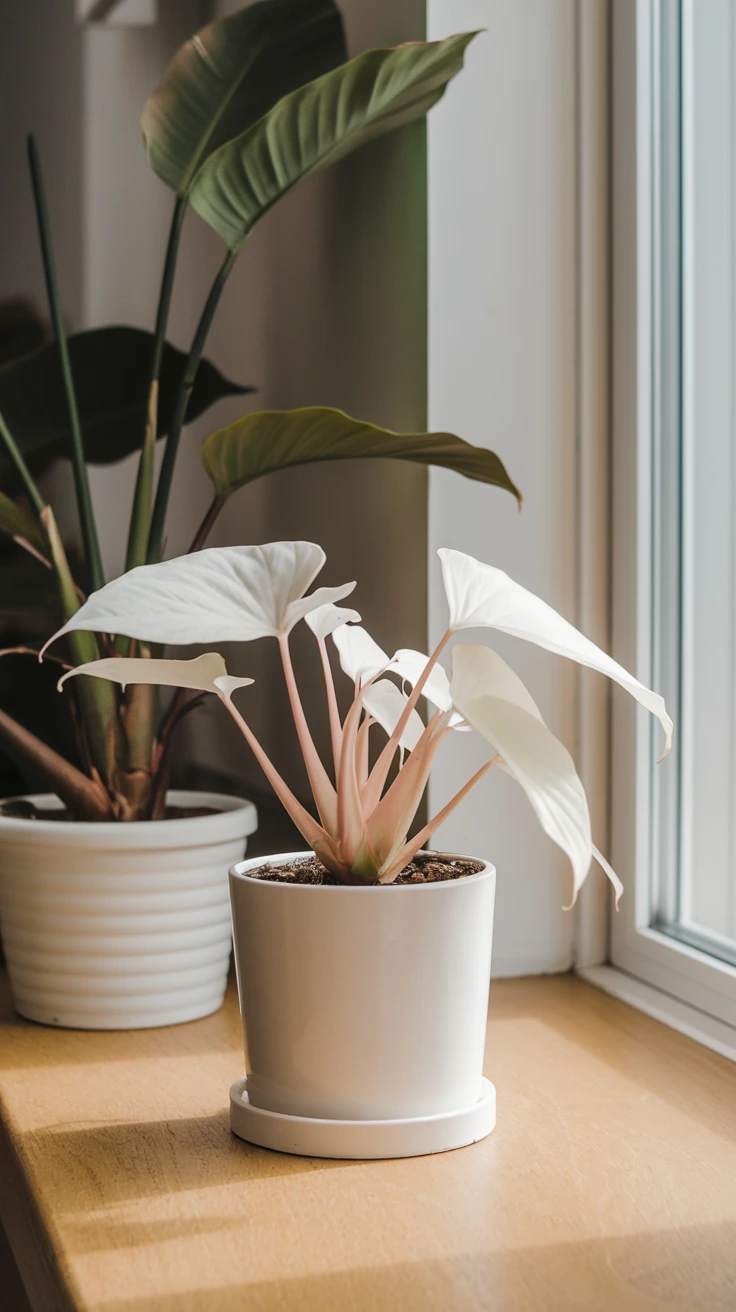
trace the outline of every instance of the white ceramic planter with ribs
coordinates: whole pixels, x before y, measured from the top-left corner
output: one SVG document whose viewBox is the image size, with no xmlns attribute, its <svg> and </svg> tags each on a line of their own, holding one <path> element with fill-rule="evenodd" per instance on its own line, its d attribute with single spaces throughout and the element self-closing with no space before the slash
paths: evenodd
<svg viewBox="0 0 736 1312">
<path fill-rule="evenodd" d="M 247 836 L 256 830 L 257 816 L 252 803 L 225 795 L 172 791 L 168 800 L 173 806 L 214 808 L 214 814 L 180 819 L 122 824 L 34 820 L 0 816 L 0 925 L 15 1007 L 23 1017 L 50 1025 L 86 1029 L 131 1029 L 168 1025 L 203 1017 L 218 1009 L 223 998 L 232 944 L 227 869 L 244 855 Z M 27 798 L 41 808 L 62 806 L 52 794 Z"/>
</svg>

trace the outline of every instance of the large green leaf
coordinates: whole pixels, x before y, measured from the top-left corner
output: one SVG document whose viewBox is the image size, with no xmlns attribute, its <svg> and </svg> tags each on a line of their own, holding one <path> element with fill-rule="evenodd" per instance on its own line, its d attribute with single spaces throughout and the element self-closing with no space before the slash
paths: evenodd
<svg viewBox="0 0 736 1312">
<path fill-rule="evenodd" d="M 260 121 L 210 155 L 195 177 L 190 194 L 190 204 L 219 233 L 230 249 L 236 252 L 261 216 L 298 182 L 316 170 L 329 165 L 378 136 L 421 117 L 440 99 L 449 80 L 462 69 L 465 48 L 477 33 L 466 33 L 433 43 L 418 43 L 364 53 L 281 99 Z"/>
<path fill-rule="evenodd" d="M 203 444 L 201 452 L 202 461 L 219 497 L 223 499 L 242 486 L 266 474 L 294 466 L 342 459 L 391 458 L 448 468 L 469 478 L 503 488 L 521 500 L 521 496 L 498 456 L 486 449 L 474 446 L 449 433 L 400 434 L 352 419 L 339 410 L 325 407 L 309 407 L 297 410 L 256 412 L 210 435 Z"/>
<path fill-rule="evenodd" d="M 92 463 L 113 463 L 141 446 L 141 417 L 146 409 L 153 336 L 147 331 L 115 325 L 70 336 L 68 346 L 79 408 L 86 459 Z M 37 473 L 55 459 L 70 454 L 69 418 L 56 344 L 52 344 L 0 370 L 0 411 L 32 470 Z M 204 360 L 199 369 L 186 417 L 193 420 L 221 397 L 246 394 L 254 389 L 229 382 L 214 366 Z M 166 343 L 163 359 L 159 400 L 159 437 L 167 433 L 176 392 L 186 360 L 184 353 Z M 16 478 L 6 456 L 0 454 L 0 485 L 14 488 Z"/>
<path fill-rule="evenodd" d="M 262 0 L 228 17 L 210 24 L 183 45 L 169 65 L 162 81 L 144 108 L 141 125 L 151 166 L 161 179 L 181 196 L 186 196 L 199 166 L 210 153 L 255 123 L 283 96 L 347 60 L 341 16 L 334 0 Z"/>
<path fill-rule="evenodd" d="M 0 530 L 15 539 L 21 539 L 30 545 L 34 551 L 48 559 L 50 557 L 49 544 L 40 525 L 34 516 L 0 491 Z"/>
</svg>

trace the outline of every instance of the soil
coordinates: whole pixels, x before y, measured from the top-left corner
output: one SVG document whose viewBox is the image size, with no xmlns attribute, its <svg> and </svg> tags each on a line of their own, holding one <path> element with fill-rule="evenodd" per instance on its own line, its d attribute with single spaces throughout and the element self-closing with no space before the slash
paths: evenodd
<svg viewBox="0 0 736 1312">
<path fill-rule="evenodd" d="M 0 816 L 30 820 L 75 822 L 75 817 L 67 809 L 37 808 L 34 804 L 22 799 L 0 802 Z M 164 817 L 167 820 L 175 820 L 219 814 L 218 808 L 204 807 L 189 807 L 167 806 Z M 93 820 L 84 823 L 95 823 Z"/>
<path fill-rule="evenodd" d="M 418 856 L 404 868 L 393 884 L 375 884 L 380 888 L 389 888 L 396 885 L 421 884 L 454 880 L 479 873 L 484 869 L 484 863 L 469 858 L 451 859 L 433 855 Z M 293 884 L 343 886 L 342 881 L 326 870 L 320 860 L 313 856 L 307 859 L 277 866 L 266 863 L 254 871 L 249 871 L 249 876 L 267 881 Z"/>
</svg>

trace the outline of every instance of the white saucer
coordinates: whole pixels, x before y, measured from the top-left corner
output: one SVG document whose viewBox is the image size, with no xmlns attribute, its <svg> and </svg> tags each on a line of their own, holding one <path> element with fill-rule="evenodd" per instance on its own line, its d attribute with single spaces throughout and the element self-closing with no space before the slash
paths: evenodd
<svg viewBox="0 0 736 1312">
<path fill-rule="evenodd" d="M 471 1144 L 487 1136 L 494 1129 L 496 1118 L 496 1092 L 493 1084 L 483 1077 L 480 1097 L 476 1103 L 459 1111 L 424 1117 L 379 1121 L 354 1121 L 302 1117 L 273 1112 L 250 1105 L 247 1092 L 247 1077 L 232 1084 L 230 1091 L 230 1125 L 233 1133 L 254 1144 L 281 1152 L 314 1157 L 362 1160 L 406 1157 L 442 1152 Z"/>
</svg>

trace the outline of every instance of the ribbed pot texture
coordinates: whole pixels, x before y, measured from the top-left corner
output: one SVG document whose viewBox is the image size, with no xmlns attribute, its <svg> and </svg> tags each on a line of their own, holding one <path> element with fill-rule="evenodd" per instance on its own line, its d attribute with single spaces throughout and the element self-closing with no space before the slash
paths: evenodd
<svg viewBox="0 0 736 1312">
<path fill-rule="evenodd" d="M 86 1029 L 132 1029 L 180 1023 L 208 1015 L 222 1004 L 231 948 L 228 867 L 243 856 L 247 837 L 258 825 L 253 803 L 225 795 L 172 791 L 167 800 L 176 807 L 215 807 L 217 814 L 182 819 L 122 824 L 27 820 L 0 816 L 0 925 L 15 1007 L 23 1017 L 50 1025 Z M 52 794 L 27 798 L 39 807 L 59 809 L 62 805 Z"/>
</svg>

